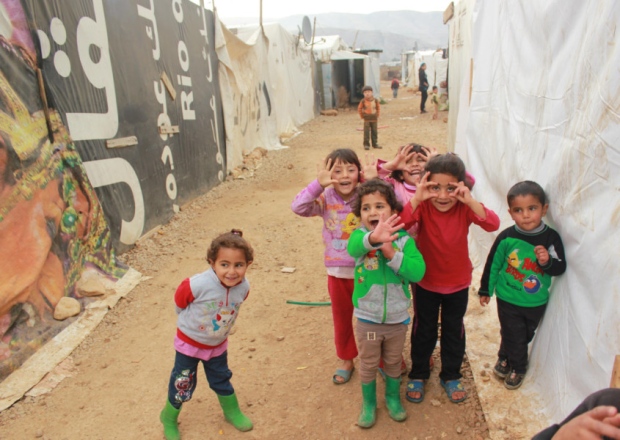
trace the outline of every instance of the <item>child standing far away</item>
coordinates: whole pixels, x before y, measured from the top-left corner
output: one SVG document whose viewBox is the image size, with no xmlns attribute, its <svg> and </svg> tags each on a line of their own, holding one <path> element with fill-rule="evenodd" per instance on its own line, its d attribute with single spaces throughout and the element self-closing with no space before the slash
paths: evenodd
<svg viewBox="0 0 620 440">
<path fill-rule="evenodd" d="M 304 217 L 321 216 L 324 222 L 322 234 L 325 247 L 324 260 L 328 276 L 328 291 L 330 296 L 333 319 L 336 354 L 342 361 L 341 367 L 337 369 L 332 379 L 335 384 L 343 384 L 349 381 L 354 368 L 353 360 L 358 354 L 352 323 L 353 315 L 352 297 L 355 260 L 346 252 L 348 239 L 359 224 L 359 218 L 352 211 L 351 203 L 355 200 L 357 186 L 360 180 L 361 164 L 355 152 L 349 149 L 338 149 L 331 152 L 318 168 L 318 177 L 296 196 L 291 207 L 294 213 Z"/>
<path fill-rule="evenodd" d="M 353 296 L 354 314 L 357 318 L 356 333 L 360 354 L 360 368 L 363 402 L 358 424 L 361 428 L 368 428 L 374 425 L 376 418 L 376 374 L 382 357 L 386 384 L 385 394 L 386 404 L 390 417 L 397 421 L 405 420 L 407 415 L 401 404 L 400 391 L 401 358 L 410 317 L 408 311 L 411 301 L 411 294 L 408 288 L 409 283 L 419 281 L 425 273 L 425 263 L 413 240 L 402 228 L 397 212 L 402 210 L 391 185 L 379 179 L 371 179 L 358 187 L 354 213 L 361 217 L 362 226 L 352 234 L 348 244 L 348 253 L 356 259 L 355 276 L 355 288 Z"/>
<path fill-rule="evenodd" d="M 549 290 L 553 277 L 564 273 L 567 265 L 562 240 L 558 233 L 544 223 L 542 219 L 548 210 L 548 202 L 544 191 L 540 185 L 531 181 L 523 181 L 514 185 L 509 191 L 507 197 L 509 214 L 516 224 L 500 232 L 493 245 L 486 262 L 479 291 L 481 306 L 488 304 L 493 293 L 497 292 L 497 307 L 501 330 L 501 340 L 497 362 L 494 368 L 495 374 L 504 380 L 505 387 L 512 390 L 521 386 L 527 370 L 528 360 L 528 344 L 532 341 L 549 299 Z"/>
<path fill-rule="evenodd" d="M 472 264 L 469 258 L 468 245 L 469 226 L 473 223 L 490 232 L 498 229 L 500 222 L 497 215 L 472 197 L 464 164 L 456 154 L 449 153 L 432 157 L 425 166 L 425 173 L 418 186 L 415 195 L 405 207 L 401 215 L 406 229 L 415 222 L 419 223 L 417 245 L 427 264 L 427 272 L 417 285 L 414 301 L 414 319 L 411 337 L 411 353 L 412 365 L 407 386 L 407 400 L 416 404 L 424 400 L 424 381 L 430 377 L 429 361 L 437 342 L 439 313 L 441 309 L 441 363 L 440 382 L 450 400 L 455 403 L 465 400 L 467 394 L 462 385 L 460 371 L 465 351 L 465 331 L 463 319 L 468 305 L 468 292 L 472 277 Z"/>
<path fill-rule="evenodd" d="M 253 260 L 253 249 L 242 236 L 242 232 L 234 229 L 230 232 L 223 234 L 214 239 L 207 252 L 207 261 L 211 267 L 206 271 L 186 279 L 177 288 L 174 299 L 178 316 L 177 323 L 177 333 L 174 340 L 174 345 L 176 352 L 175 363 L 170 378 L 166 404 L 160 415 L 160 419 L 164 427 L 164 435 L 167 440 L 180 439 L 177 420 L 183 403 L 190 400 L 197 384 L 197 363 L 202 363 L 211 389 L 216 393 L 226 420 L 240 431 L 248 431 L 253 428 L 252 422 L 241 412 L 231 381 L 232 373 L 229 369 L 227 359 L 228 336 L 239 313 L 239 309 L 249 294 L 249 284 L 244 275 Z"/>
<path fill-rule="evenodd" d="M 364 86 L 362 90 L 364 97 L 360 102 L 358 108 L 359 115 L 364 121 L 364 132 L 363 145 L 365 150 L 369 150 L 371 143 L 373 148 L 381 149 L 382 147 L 378 145 L 378 121 L 380 114 L 380 103 L 378 99 L 374 98 L 373 94 L 373 90 L 371 86 Z"/>
<path fill-rule="evenodd" d="M 438 93 L 438 89 L 437 85 L 432 87 L 432 92 L 429 98 L 430 98 L 431 103 L 434 107 L 434 110 L 432 118 L 434 120 L 438 118 L 439 98 Z"/>
<path fill-rule="evenodd" d="M 393 98 L 396 99 L 398 94 L 399 86 L 400 88 L 400 83 L 397 77 L 394 77 L 391 83 L 391 87 L 390 85 L 393 94 Z"/>
</svg>

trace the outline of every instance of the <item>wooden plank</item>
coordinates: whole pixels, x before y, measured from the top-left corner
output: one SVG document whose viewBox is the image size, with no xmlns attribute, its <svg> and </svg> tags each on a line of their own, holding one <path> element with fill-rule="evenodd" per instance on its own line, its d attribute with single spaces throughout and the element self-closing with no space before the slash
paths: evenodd
<svg viewBox="0 0 620 440">
<path fill-rule="evenodd" d="M 130 146 L 139 144 L 136 136 L 128 136 L 130 137 L 125 137 L 121 138 L 113 139 L 106 140 L 106 147 L 109 148 L 118 148 Z"/>
<path fill-rule="evenodd" d="M 173 85 L 172 84 L 165 71 L 161 73 L 161 78 L 163 83 L 166 88 L 172 99 L 173 100 L 175 100 L 176 96 L 176 92 Z"/>
<path fill-rule="evenodd" d="M 443 24 L 446 24 L 454 15 L 454 2 L 451 2 L 446 9 L 443 14 Z"/>
<path fill-rule="evenodd" d="M 612 375 L 610 383 L 610 388 L 620 388 L 620 355 L 616 355 L 612 372 Z"/>
<path fill-rule="evenodd" d="M 158 127 L 160 135 L 161 134 L 172 134 L 179 133 L 179 126 L 171 126 L 163 125 Z"/>
</svg>

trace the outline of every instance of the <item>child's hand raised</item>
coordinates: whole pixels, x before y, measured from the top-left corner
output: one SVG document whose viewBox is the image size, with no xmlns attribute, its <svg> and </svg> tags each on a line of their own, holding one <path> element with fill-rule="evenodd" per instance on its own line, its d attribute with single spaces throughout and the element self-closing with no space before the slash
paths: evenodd
<svg viewBox="0 0 620 440">
<path fill-rule="evenodd" d="M 335 164 L 331 160 L 327 158 L 317 164 L 317 179 L 320 185 L 325 188 L 332 184 L 337 183 L 337 180 L 332 178 L 332 171 Z"/>
<path fill-rule="evenodd" d="M 408 145 L 399 149 L 393 159 L 385 163 L 383 166 L 386 170 L 394 171 L 397 170 L 405 170 L 409 161 L 418 154 L 412 151 L 414 147 L 413 145 Z"/>
<path fill-rule="evenodd" d="M 547 250 L 544 246 L 540 245 L 539 245 L 534 248 L 534 249 L 539 265 L 544 266 L 548 263 L 550 258 L 549 254 Z"/>
<path fill-rule="evenodd" d="M 369 236 L 369 241 L 371 245 L 375 245 L 388 242 L 390 243 L 398 238 L 398 234 L 396 232 L 404 227 L 404 223 L 400 223 L 401 218 L 398 214 L 394 214 L 387 219 L 383 219 L 385 215 L 381 214 L 378 224 Z"/>
<path fill-rule="evenodd" d="M 418 185 L 417 184 L 417 189 L 412 201 L 414 198 L 417 202 L 421 202 L 428 199 L 438 197 L 438 193 L 431 190 L 432 187 L 437 185 L 437 183 L 433 181 L 428 180 L 430 174 L 425 172 L 420 181 Z"/>
<path fill-rule="evenodd" d="M 439 153 L 435 147 L 430 147 L 422 146 L 422 149 L 425 153 L 425 158 L 427 162 L 429 160 L 433 157 L 439 155 Z"/>
<path fill-rule="evenodd" d="M 377 160 L 374 155 L 375 154 L 370 153 L 370 154 L 367 153 L 365 157 L 365 164 L 362 170 L 362 174 L 365 181 L 378 177 L 377 166 Z"/>
<path fill-rule="evenodd" d="M 456 189 L 453 194 L 456 199 L 466 205 L 468 205 L 474 200 L 468 187 L 463 183 L 465 182 L 459 181 Z"/>
</svg>

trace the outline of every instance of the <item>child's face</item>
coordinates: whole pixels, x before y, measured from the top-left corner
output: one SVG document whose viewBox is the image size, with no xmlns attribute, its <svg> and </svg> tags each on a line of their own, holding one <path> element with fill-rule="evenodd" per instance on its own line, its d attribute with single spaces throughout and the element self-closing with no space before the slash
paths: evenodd
<svg viewBox="0 0 620 440">
<path fill-rule="evenodd" d="M 546 214 L 548 207 L 548 203 L 543 206 L 538 198 L 532 195 L 515 196 L 510 204 L 508 211 L 511 217 L 519 228 L 525 231 L 530 231 L 536 229 L 541 223 L 542 219 Z"/>
<path fill-rule="evenodd" d="M 230 287 L 237 285 L 244 279 L 246 271 L 251 263 L 247 261 L 243 250 L 239 249 L 223 247 L 219 249 L 217 257 L 215 261 L 209 261 L 209 263 L 215 272 L 218 278 L 223 285 Z"/>
<path fill-rule="evenodd" d="M 360 204 L 361 221 L 364 227 L 370 231 L 374 230 L 382 215 L 384 220 L 388 219 L 393 213 L 391 208 L 384 196 L 378 192 L 374 192 L 374 193 L 363 195 Z"/>
<path fill-rule="evenodd" d="M 359 170 L 355 164 L 343 162 L 338 160 L 333 167 L 331 177 L 337 181 L 333 186 L 336 192 L 345 200 L 349 200 L 352 196 L 356 188 L 359 181 Z"/>
<path fill-rule="evenodd" d="M 403 170 L 402 173 L 404 181 L 408 184 L 416 186 L 418 185 L 427 160 L 428 160 L 426 156 L 422 154 L 417 154 L 409 160 L 406 165 L 406 169 Z"/>
<path fill-rule="evenodd" d="M 363 92 L 365 99 L 369 100 L 373 98 L 373 91 L 371 90 L 367 90 Z"/>
<path fill-rule="evenodd" d="M 446 212 L 453 208 L 458 201 L 456 198 L 456 190 L 458 187 L 458 181 L 457 177 L 450 174 L 437 173 L 435 174 L 431 174 L 428 179 L 429 182 L 434 182 L 434 184 L 429 186 L 429 189 L 433 196 L 430 200 L 432 205 L 440 212 Z"/>
</svg>

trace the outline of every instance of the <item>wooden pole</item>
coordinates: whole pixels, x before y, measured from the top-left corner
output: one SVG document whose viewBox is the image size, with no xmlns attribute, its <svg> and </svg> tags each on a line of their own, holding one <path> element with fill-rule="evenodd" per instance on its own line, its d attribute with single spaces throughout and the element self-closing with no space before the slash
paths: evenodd
<svg viewBox="0 0 620 440">
<path fill-rule="evenodd" d="M 610 388 L 620 388 L 620 355 L 616 355 L 612 372 L 612 375 L 610 383 Z"/>
</svg>

